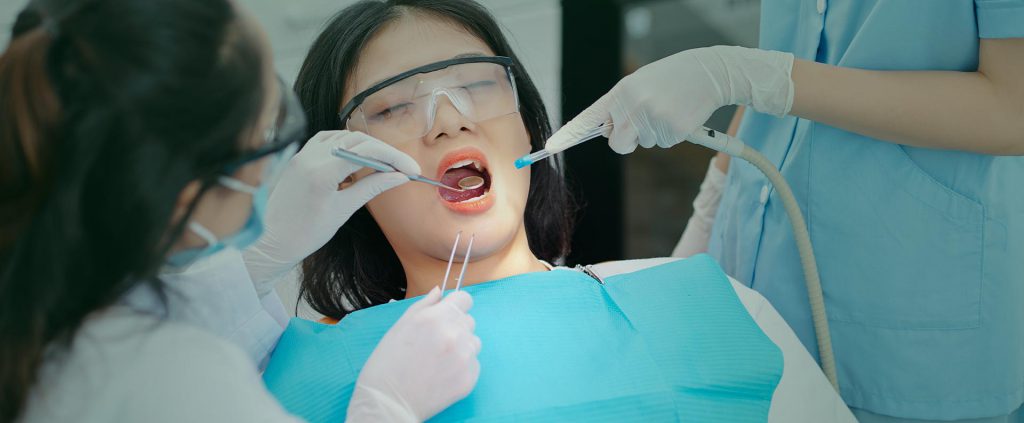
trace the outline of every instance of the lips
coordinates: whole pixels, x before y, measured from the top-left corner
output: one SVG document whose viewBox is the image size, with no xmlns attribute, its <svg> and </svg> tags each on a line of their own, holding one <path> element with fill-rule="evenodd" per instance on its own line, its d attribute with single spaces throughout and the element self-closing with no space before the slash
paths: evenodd
<svg viewBox="0 0 1024 423">
<path fill-rule="evenodd" d="M 468 147 L 447 153 L 439 163 L 437 179 L 447 186 L 465 189 L 462 192 L 438 188 L 438 193 L 445 206 L 454 211 L 462 213 L 476 213 L 486 211 L 493 203 L 493 196 L 490 195 L 492 179 L 487 167 L 487 161 L 483 153 L 476 148 Z"/>
</svg>

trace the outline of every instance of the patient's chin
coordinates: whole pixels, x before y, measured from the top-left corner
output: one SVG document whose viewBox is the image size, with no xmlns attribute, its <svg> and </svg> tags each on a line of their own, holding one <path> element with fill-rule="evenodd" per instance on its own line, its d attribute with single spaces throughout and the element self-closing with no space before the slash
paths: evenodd
<svg viewBox="0 0 1024 423">
<path fill-rule="evenodd" d="M 460 245 L 456 253 L 456 258 L 460 263 L 465 254 L 470 238 L 474 239 L 470 261 L 477 261 L 501 253 L 509 248 L 514 241 L 522 223 L 521 219 L 510 218 L 500 210 L 493 210 L 480 215 L 466 216 L 460 216 L 452 221 L 441 233 L 436 234 L 436 247 L 431 248 L 434 257 L 443 260 L 448 259 L 457 234 L 460 238 Z"/>
<path fill-rule="evenodd" d="M 493 190 L 488 190 L 483 210 L 454 210 L 438 192 L 437 188 L 425 184 L 411 183 L 387 191 L 370 202 L 367 206 L 397 252 L 412 255 L 424 255 L 436 260 L 447 261 L 457 234 L 461 234 L 461 242 L 456 259 L 461 263 L 470 238 L 475 235 L 470 261 L 476 261 L 509 251 L 517 241 L 516 236 L 523 231 L 523 217 L 529 185 L 529 174 L 503 172 L 499 170 Z M 472 198 L 466 204 L 474 206 Z"/>
</svg>

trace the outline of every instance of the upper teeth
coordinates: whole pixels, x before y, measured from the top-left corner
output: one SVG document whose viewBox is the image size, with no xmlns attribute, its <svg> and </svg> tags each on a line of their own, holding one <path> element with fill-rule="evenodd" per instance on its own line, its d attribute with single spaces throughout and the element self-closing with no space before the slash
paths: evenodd
<svg viewBox="0 0 1024 423">
<path fill-rule="evenodd" d="M 470 159 L 466 159 L 455 163 L 449 166 L 446 170 L 461 168 L 466 166 L 471 165 L 478 171 L 482 171 L 482 167 L 479 162 Z"/>
</svg>

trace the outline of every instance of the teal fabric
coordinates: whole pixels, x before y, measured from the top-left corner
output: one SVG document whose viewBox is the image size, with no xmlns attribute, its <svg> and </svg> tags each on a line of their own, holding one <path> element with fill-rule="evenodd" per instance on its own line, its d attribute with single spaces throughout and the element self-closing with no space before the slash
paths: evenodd
<svg viewBox="0 0 1024 423">
<path fill-rule="evenodd" d="M 829 317 L 842 397 L 852 407 L 890 416 L 919 419 L 962 419 L 1007 415 L 1024 403 L 1024 221 L 1024 195 L 1020 195 L 1020 181 L 1024 181 L 1024 157 L 1002 157 L 897 145 L 795 117 L 778 118 L 748 110 L 738 136 L 773 162 L 791 185 L 807 221 L 817 259 Z M 797 58 L 851 68 L 892 71 L 921 70 L 973 72 L 977 69 L 979 44 L 985 38 L 1024 37 L 1024 0 L 882 0 L 826 1 L 808 0 L 763 0 L 759 42 L 762 48 L 792 52 Z M 732 162 L 708 248 L 727 273 L 764 295 L 786 320 L 812 355 L 818 354 L 801 265 L 783 205 L 759 170 L 739 160 Z M 980 138 L 984 123 L 977 121 Z"/>
<path fill-rule="evenodd" d="M 782 354 L 748 314 L 716 262 L 705 255 L 606 279 L 605 286 L 583 273 L 564 269 L 521 275 L 464 288 L 474 295 L 473 314 L 482 343 L 480 380 L 471 395 L 434 417 L 435 421 L 626 421 L 765 422 L 773 393 L 782 373 Z M 294 319 L 280 340 L 263 377 L 269 389 L 290 412 L 314 422 L 341 422 L 360 368 L 384 333 L 415 299 L 376 306 L 353 313 L 334 326 Z"/>
</svg>

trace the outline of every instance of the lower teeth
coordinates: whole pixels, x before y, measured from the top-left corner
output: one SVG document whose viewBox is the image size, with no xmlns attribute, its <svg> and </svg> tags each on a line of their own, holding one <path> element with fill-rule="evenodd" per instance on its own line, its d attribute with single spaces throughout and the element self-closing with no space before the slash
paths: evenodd
<svg viewBox="0 0 1024 423">
<path fill-rule="evenodd" d="M 471 198 L 462 201 L 456 202 L 459 203 L 466 203 L 476 201 L 482 198 L 486 195 L 486 192 L 479 196 Z"/>
</svg>

